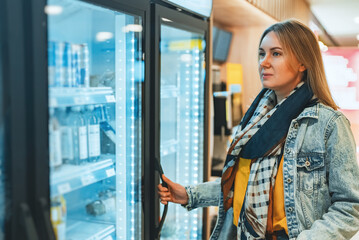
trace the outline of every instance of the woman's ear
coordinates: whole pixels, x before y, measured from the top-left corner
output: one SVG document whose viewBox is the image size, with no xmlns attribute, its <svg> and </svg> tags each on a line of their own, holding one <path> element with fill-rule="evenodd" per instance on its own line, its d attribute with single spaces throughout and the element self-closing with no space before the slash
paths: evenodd
<svg viewBox="0 0 359 240">
<path fill-rule="evenodd" d="M 300 64 L 299 69 L 300 72 L 304 72 L 306 69 L 307 68 L 303 65 L 305 64 Z"/>
</svg>

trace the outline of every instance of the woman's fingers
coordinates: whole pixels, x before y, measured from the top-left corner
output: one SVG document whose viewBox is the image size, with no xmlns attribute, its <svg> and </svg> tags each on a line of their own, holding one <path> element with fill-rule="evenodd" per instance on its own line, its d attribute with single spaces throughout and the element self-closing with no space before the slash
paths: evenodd
<svg viewBox="0 0 359 240">
<path fill-rule="evenodd" d="M 158 190 L 161 191 L 168 191 L 168 188 L 162 186 L 162 184 L 158 184 Z"/>
<path fill-rule="evenodd" d="M 162 177 L 163 181 L 167 183 L 168 187 L 163 187 L 162 184 L 159 184 L 158 187 L 158 193 L 162 204 L 168 204 L 168 202 L 180 203 L 185 201 L 186 200 L 178 199 L 177 200 L 178 195 L 177 197 L 178 194 L 182 195 L 181 193 L 183 188 L 184 192 L 185 192 L 184 188 L 182 186 L 178 184 L 173 182 L 169 179 L 163 174 Z M 179 197 L 182 198 L 182 196 Z"/>
<path fill-rule="evenodd" d="M 169 202 L 167 201 L 171 201 L 171 194 L 166 187 L 163 187 L 160 183 L 158 186 L 158 193 L 161 200 L 161 203 L 166 205 Z"/>
<path fill-rule="evenodd" d="M 158 192 L 158 193 L 162 199 L 163 196 L 164 197 L 170 197 L 170 193 L 168 192 Z"/>
<path fill-rule="evenodd" d="M 172 200 L 171 197 L 160 197 L 161 201 L 171 201 Z"/>
</svg>

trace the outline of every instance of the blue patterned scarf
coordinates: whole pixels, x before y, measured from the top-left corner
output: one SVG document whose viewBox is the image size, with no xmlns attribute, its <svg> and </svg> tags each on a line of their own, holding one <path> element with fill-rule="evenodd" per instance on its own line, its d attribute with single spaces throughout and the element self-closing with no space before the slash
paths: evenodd
<svg viewBox="0 0 359 240">
<path fill-rule="evenodd" d="M 244 202 L 240 215 L 238 225 L 241 229 L 241 235 L 247 239 L 265 239 L 268 217 L 269 198 L 272 193 L 282 148 L 286 139 L 287 133 L 292 120 L 300 114 L 313 97 L 313 93 L 306 83 L 301 82 L 289 95 L 287 98 L 283 99 L 280 103 L 276 104 L 276 96 L 273 90 L 263 89 L 256 98 L 243 118 L 239 128 L 236 133 L 229 150 L 222 174 L 221 184 L 222 188 L 224 209 L 227 210 L 233 205 L 233 201 L 235 170 L 240 158 L 251 159 L 251 169 Z"/>
</svg>

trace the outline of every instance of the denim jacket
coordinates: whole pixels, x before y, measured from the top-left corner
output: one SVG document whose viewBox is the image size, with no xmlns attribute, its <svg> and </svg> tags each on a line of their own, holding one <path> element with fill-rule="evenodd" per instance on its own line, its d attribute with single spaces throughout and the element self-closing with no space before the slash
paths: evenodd
<svg viewBox="0 0 359 240">
<path fill-rule="evenodd" d="M 350 239 L 359 229 L 359 170 L 356 158 L 356 148 L 349 122 L 343 114 L 318 102 L 316 105 L 306 108 L 297 118 L 292 120 L 288 133 L 284 149 L 283 177 L 284 187 L 284 197 L 289 239 L 306 240 L 331 240 Z M 223 201 L 220 180 L 204 183 L 194 186 L 187 186 L 186 190 L 189 197 L 189 202 L 185 207 L 189 210 L 199 207 L 218 206 L 218 216 L 216 225 L 210 239 L 237 239 L 237 229 L 233 222 L 233 211 L 231 207 L 226 213 L 223 208 Z"/>
</svg>

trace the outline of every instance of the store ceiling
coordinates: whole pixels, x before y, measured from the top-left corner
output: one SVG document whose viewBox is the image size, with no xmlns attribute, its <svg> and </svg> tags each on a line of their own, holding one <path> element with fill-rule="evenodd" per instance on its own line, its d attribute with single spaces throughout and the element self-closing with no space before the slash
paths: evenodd
<svg viewBox="0 0 359 240">
<path fill-rule="evenodd" d="M 255 7 L 247 1 L 241 0 L 232 1 L 228 0 L 213 0 L 213 14 L 214 22 L 218 25 L 233 27 L 247 27 L 261 25 L 266 25 L 268 26 L 276 22 L 276 20 L 266 14 L 262 14 L 264 12 Z"/>
<path fill-rule="evenodd" d="M 357 24 L 355 21 L 355 18 L 359 18 L 359 0 L 307 0 L 310 6 L 312 12 L 327 32 L 334 40 L 339 46 L 359 46 L 359 40 L 357 40 L 357 36 L 359 33 L 359 19 Z M 326 43 L 329 45 L 333 45 L 333 43 Z"/>
<path fill-rule="evenodd" d="M 359 23 L 355 23 L 355 18 L 359 16 L 359 0 L 306 0 L 310 6 L 311 11 L 325 30 L 320 34 L 320 38 L 329 46 L 337 45 L 340 46 L 358 46 L 359 40 L 357 40 L 357 36 L 359 33 Z M 262 12 L 258 9 L 253 7 L 249 2 L 245 1 L 213 0 L 214 20 L 215 23 L 225 26 L 240 27 L 252 26 L 265 23 L 269 25 L 275 22 L 275 20 Z M 242 20 L 246 18 L 246 22 Z M 328 35 L 324 35 L 326 31 Z"/>
</svg>

